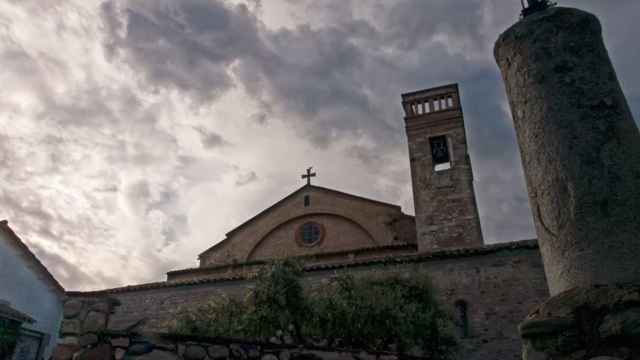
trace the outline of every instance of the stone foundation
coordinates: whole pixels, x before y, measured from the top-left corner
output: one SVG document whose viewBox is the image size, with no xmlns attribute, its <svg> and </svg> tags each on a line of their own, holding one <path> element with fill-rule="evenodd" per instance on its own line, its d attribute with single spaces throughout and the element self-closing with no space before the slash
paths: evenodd
<svg viewBox="0 0 640 360">
<path fill-rule="evenodd" d="M 523 355 L 525 360 L 572 360 L 583 359 L 636 360 L 640 359 L 640 285 L 630 286 L 601 286 L 589 288 L 577 288 L 563 292 L 549 299 L 528 316 L 520 326 L 521 335 L 524 341 Z"/>
</svg>

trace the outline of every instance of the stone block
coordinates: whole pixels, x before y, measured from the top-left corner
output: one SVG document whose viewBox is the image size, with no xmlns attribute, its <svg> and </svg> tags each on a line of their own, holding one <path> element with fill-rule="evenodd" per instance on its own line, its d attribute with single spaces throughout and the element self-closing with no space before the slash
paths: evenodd
<svg viewBox="0 0 640 360">
<path fill-rule="evenodd" d="M 110 313 L 111 309 L 110 301 L 106 300 L 104 301 L 100 301 L 95 303 L 90 306 L 90 310 L 106 314 Z"/>
<path fill-rule="evenodd" d="M 247 355 L 250 359 L 255 359 L 259 358 L 261 353 L 260 351 L 260 347 L 258 346 L 253 345 L 249 345 L 245 347 Z"/>
<path fill-rule="evenodd" d="M 117 338 L 112 338 L 110 341 L 113 347 L 127 348 L 130 344 L 130 339 L 126 337 L 121 337 Z"/>
<path fill-rule="evenodd" d="M 108 326 L 108 330 L 114 331 L 125 332 L 137 332 L 142 326 L 146 321 L 146 318 L 142 318 L 133 316 L 125 318 L 110 319 Z"/>
<path fill-rule="evenodd" d="M 129 347 L 127 351 L 127 355 L 141 355 L 146 354 L 154 350 L 155 346 L 153 344 L 146 342 L 138 342 L 133 344 Z"/>
<path fill-rule="evenodd" d="M 83 305 L 82 301 L 75 299 L 70 299 L 72 300 L 67 300 L 64 304 L 63 310 L 63 314 L 65 319 L 73 318 L 79 315 L 83 307 Z"/>
<path fill-rule="evenodd" d="M 87 347 L 87 346 L 96 344 L 99 340 L 96 334 L 91 333 L 87 333 L 82 335 L 78 338 L 78 344 L 82 347 Z"/>
<path fill-rule="evenodd" d="M 229 358 L 229 350 L 226 346 L 218 345 L 213 345 L 208 347 L 207 351 L 209 356 L 212 360 L 224 360 Z"/>
<path fill-rule="evenodd" d="M 74 354 L 82 349 L 77 345 L 68 345 L 62 344 L 57 346 L 54 350 L 52 354 L 52 360 L 72 360 Z"/>
<path fill-rule="evenodd" d="M 108 344 L 101 344 L 93 348 L 86 349 L 77 354 L 74 358 L 74 360 L 113 360 L 113 352 L 112 347 Z"/>
<path fill-rule="evenodd" d="M 62 321 L 61 329 L 61 333 L 64 335 L 76 335 L 80 334 L 81 330 L 80 321 L 77 319 L 66 319 Z"/>
<path fill-rule="evenodd" d="M 201 346 L 197 345 L 188 345 L 185 350 L 183 356 L 185 360 L 200 360 L 204 359 L 207 355 L 207 351 Z"/>
<path fill-rule="evenodd" d="M 229 348 L 232 358 L 237 359 L 241 359 L 243 360 L 248 358 L 247 354 L 242 345 L 238 344 L 232 344 L 228 346 L 230 347 Z"/>
<path fill-rule="evenodd" d="M 175 353 L 159 350 L 156 349 L 149 353 L 139 356 L 134 359 L 139 360 L 178 360 L 179 358 Z"/>
<path fill-rule="evenodd" d="M 94 311 L 90 311 L 87 315 L 84 321 L 83 326 L 83 332 L 98 332 L 104 330 L 106 327 L 107 318 L 106 314 Z"/>
<path fill-rule="evenodd" d="M 278 356 L 280 360 L 290 360 L 292 357 L 290 351 L 285 349 L 280 352 Z"/>
<path fill-rule="evenodd" d="M 78 337 L 74 336 L 65 336 L 61 338 L 58 343 L 60 344 L 69 345 L 77 345 L 79 344 Z"/>
</svg>

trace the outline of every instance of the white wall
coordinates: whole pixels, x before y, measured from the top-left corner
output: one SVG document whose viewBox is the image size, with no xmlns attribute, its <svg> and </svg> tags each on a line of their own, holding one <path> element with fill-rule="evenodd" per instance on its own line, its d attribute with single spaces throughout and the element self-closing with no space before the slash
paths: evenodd
<svg viewBox="0 0 640 360">
<path fill-rule="evenodd" d="M 26 314 L 37 321 L 33 324 L 24 324 L 24 327 L 39 331 L 50 335 L 49 343 L 44 353 L 44 359 L 48 359 L 58 340 L 59 327 L 62 319 L 62 297 L 48 286 L 47 280 L 37 278 L 38 274 L 27 266 L 28 262 L 20 256 L 21 252 L 9 245 L 13 240 L 5 238 L 7 234 L 0 230 L 0 299 L 9 301 L 13 308 Z"/>
</svg>

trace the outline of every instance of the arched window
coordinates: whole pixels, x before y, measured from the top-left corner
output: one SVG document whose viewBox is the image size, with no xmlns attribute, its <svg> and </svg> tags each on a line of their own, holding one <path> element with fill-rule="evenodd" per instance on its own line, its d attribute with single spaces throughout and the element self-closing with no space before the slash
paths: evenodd
<svg viewBox="0 0 640 360">
<path fill-rule="evenodd" d="M 468 311 L 468 306 L 466 301 L 462 300 L 455 301 L 456 324 L 458 328 L 460 337 L 465 338 L 470 336 L 470 331 Z"/>
</svg>

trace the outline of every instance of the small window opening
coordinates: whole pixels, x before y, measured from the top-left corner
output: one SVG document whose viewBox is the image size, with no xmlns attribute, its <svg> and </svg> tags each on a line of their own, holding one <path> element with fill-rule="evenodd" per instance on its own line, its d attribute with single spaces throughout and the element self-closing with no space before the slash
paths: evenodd
<svg viewBox="0 0 640 360">
<path fill-rule="evenodd" d="M 456 317 L 456 324 L 458 328 L 460 338 L 466 338 L 470 336 L 470 332 L 468 311 L 468 307 L 467 303 L 463 300 L 459 300 L 455 303 Z"/>
<path fill-rule="evenodd" d="M 423 105 L 422 103 L 418 103 L 418 114 L 423 114 Z"/>
<path fill-rule="evenodd" d="M 435 171 L 441 171 L 450 169 L 452 164 L 451 163 L 447 138 L 444 134 L 440 136 L 436 136 L 429 139 L 431 149 L 432 161 Z"/>
<path fill-rule="evenodd" d="M 427 100 L 424 104 L 425 113 L 429 113 L 431 112 L 430 105 L 430 104 Z"/>
<path fill-rule="evenodd" d="M 434 107 L 434 111 L 439 111 L 440 109 L 440 103 L 438 99 L 436 99 L 433 103 Z"/>
<path fill-rule="evenodd" d="M 304 195 L 304 207 L 309 207 L 310 205 L 310 196 L 308 195 Z"/>
<path fill-rule="evenodd" d="M 452 96 L 448 96 L 447 99 L 447 106 L 450 108 L 454 107 L 453 106 L 453 100 Z"/>
<path fill-rule="evenodd" d="M 442 110 L 445 110 L 447 108 L 445 98 L 440 98 L 440 106 Z"/>
<path fill-rule="evenodd" d="M 322 238 L 323 232 L 321 225 L 317 223 L 313 222 L 308 222 L 303 224 L 299 231 L 300 231 L 300 238 L 302 245 L 307 246 L 312 246 L 318 244 Z"/>
</svg>

